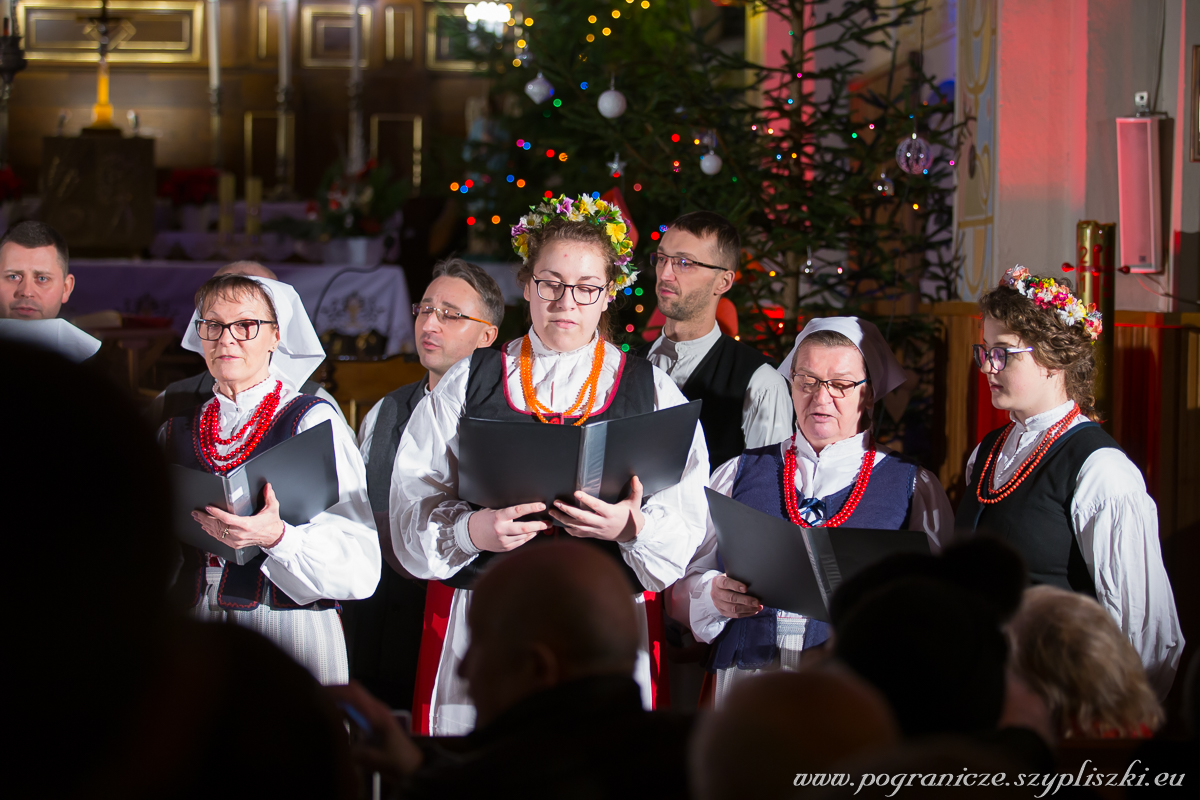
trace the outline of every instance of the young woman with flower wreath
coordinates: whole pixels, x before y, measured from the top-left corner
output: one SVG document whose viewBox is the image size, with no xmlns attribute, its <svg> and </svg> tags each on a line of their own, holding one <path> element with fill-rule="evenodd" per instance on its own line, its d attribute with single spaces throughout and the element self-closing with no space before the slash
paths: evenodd
<svg viewBox="0 0 1200 800">
<path fill-rule="evenodd" d="M 968 488 L 957 512 L 956 527 L 960 533 L 984 533 L 1004 539 L 1024 556 L 1033 584 L 1046 584 L 1095 596 L 1116 621 L 1140 655 L 1152 685 L 1163 698 L 1172 684 L 1184 643 L 1160 548 L 1156 504 L 1147 493 L 1142 474 L 1115 442 L 1095 421 L 1093 344 L 1102 331 L 1102 321 L 1094 306 L 1087 307 L 1063 284 L 1018 266 L 1007 271 L 999 286 L 982 296 L 983 343 L 973 345 L 974 361 L 987 378 L 993 406 L 1009 412 L 1010 423 L 986 435 L 969 459 L 966 472 Z"/>
<path fill-rule="evenodd" d="M 635 476 L 631 496 L 614 505 L 577 492 L 578 508 L 558 503 L 548 511 L 554 522 L 519 520 L 522 516 L 547 510 L 539 503 L 500 509 L 475 509 L 457 496 L 458 423 L 462 417 L 524 421 L 533 424 L 578 424 L 657 411 L 687 402 L 668 375 L 609 342 L 609 304 L 616 293 L 637 279 L 630 262 L 631 243 L 619 209 L 603 201 L 562 196 L 541 204 L 512 228 L 513 246 L 524 262 L 518 273 L 533 321 L 528 334 L 498 349 L 482 349 L 450 368 L 425 401 L 416 409 L 399 445 L 391 484 L 392 537 L 400 562 L 417 577 L 445 582 L 455 589 L 444 619 L 444 641 L 431 634 L 423 639 L 414 704 L 417 729 L 438 734 L 466 734 L 475 724 L 475 711 L 457 671 L 470 641 L 465 617 L 472 583 L 493 556 L 525 545 L 554 528 L 602 547 L 623 565 L 637 591 L 636 602 L 648 601 L 681 577 L 704 533 L 706 505 L 703 490 L 708 477 L 708 455 L 701 429 L 697 426 L 683 478 L 677 485 L 645 498 Z M 639 653 L 636 674 L 646 706 L 651 702 L 652 663 L 648 651 Z M 650 630 L 661 624 L 661 611 L 647 614 Z M 436 616 L 427 612 L 427 632 L 437 627 Z"/>
</svg>

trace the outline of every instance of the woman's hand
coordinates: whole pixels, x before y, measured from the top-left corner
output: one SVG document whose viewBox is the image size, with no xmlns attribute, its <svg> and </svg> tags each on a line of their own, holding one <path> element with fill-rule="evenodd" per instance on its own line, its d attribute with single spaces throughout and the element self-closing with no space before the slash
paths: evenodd
<svg viewBox="0 0 1200 800">
<path fill-rule="evenodd" d="M 710 595 L 714 605 L 719 613 L 728 618 L 740 618 L 753 616 L 761 611 L 763 607 L 758 599 L 746 594 L 747 586 L 723 574 L 715 578 L 711 584 Z"/>
<path fill-rule="evenodd" d="M 211 506 L 206 507 L 206 513 L 193 511 L 192 516 L 209 535 L 228 546 L 238 550 L 251 546 L 268 547 L 275 546 L 283 536 L 285 527 L 279 515 L 279 503 L 269 482 L 265 487 L 265 504 L 262 510 L 255 515 L 246 517 L 234 515 Z"/>
<path fill-rule="evenodd" d="M 583 538 L 593 538 L 621 542 L 628 542 L 635 538 L 644 526 L 645 520 L 640 508 L 642 500 L 642 485 L 636 475 L 632 480 L 632 490 L 630 496 L 615 504 L 606 503 L 583 492 L 575 492 L 575 497 L 585 508 L 576 508 L 555 500 L 555 509 L 549 513 L 570 535 Z"/>
<path fill-rule="evenodd" d="M 541 531 L 552 527 L 549 522 L 541 521 L 518 522 L 516 518 L 545 510 L 544 503 L 531 503 L 496 510 L 486 509 L 473 513 L 468 520 L 468 533 L 473 544 L 480 550 L 494 552 L 505 552 L 513 550 L 529 541 Z"/>
</svg>

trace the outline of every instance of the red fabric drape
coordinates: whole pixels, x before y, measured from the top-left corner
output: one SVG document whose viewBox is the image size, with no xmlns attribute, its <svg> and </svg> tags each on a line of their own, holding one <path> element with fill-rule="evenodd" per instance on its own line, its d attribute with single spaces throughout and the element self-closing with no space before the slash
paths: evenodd
<svg viewBox="0 0 1200 800">
<path fill-rule="evenodd" d="M 670 707 L 669 674 L 665 657 L 665 643 L 663 619 L 663 592 L 643 592 L 648 629 L 651 686 L 653 709 L 665 709 Z"/>
</svg>

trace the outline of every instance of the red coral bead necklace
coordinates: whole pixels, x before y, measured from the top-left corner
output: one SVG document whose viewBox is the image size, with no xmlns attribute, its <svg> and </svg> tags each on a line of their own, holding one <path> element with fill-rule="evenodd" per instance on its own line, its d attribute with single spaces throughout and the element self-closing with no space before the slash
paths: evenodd
<svg viewBox="0 0 1200 800">
<path fill-rule="evenodd" d="M 873 469 L 876 451 L 873 441 L 868 434 L 867 447 L 850 494 L 840 511 L 826 522 L 824 527 L 838 527 L 853 515 L 866 490 Z M 795 444 L 796 434 L 793 434 L 790 446 L 786 452 L 782 488 L 787 512 L 791 522 L 802 527 L 813 527 L 801 515 L 798 507 L 797 492 L 795 485 L 795 479 L 797 468 L 797 452 Z"/>
<path fill-rule="evenodd" d="M 270 428 L 281 398 L 282 382 L 277 380 L 275 388 L 260 401 L 250 418 L 227 439 L 219 436 L 219 401 L 211 402 L 201 415 L 199 430 L 199 443 L 202 454 L 222 472 L 235 468 L 247 459 Z M 230 445 L 244 438 L 249 430 L 249 436 L 240 445 L 224 455 L 219 454 L 218 445 Z"/>
</svg>

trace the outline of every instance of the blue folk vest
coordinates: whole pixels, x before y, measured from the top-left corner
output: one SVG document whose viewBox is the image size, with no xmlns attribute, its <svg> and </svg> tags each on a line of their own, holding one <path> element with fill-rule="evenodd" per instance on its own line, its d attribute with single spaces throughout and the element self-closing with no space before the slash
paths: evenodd
<svg viewBox="0 0 1200 800">
<path fill-rule="evenodd" d="M 266 601 L 269 607 L 277 609 L 314 609 L 336 608 L 338 604 L 332 600 L 321 600 L 301 606 L 266 578 L 260 569 L 267 557 L 266 553 L 261 553 L 243 566 L 226 561 L 218 587 L 217 602 L 224 611 L 251 610 Z M 198 434 L 203 403 L 189 415 L 174 417 L 167 421 L 166 442 L 167 462 L 212 473 L 224 473 L 228 468 L 207 459 L 201 451 Z M 182 545 L 184 562 L 171 594 L 174 601 L 186 607 L 197 606 L 204 591 L 207 553 L 188 545 Z M 326 401 L 318 397 L 301 394 L 292 399 L 275 417 L 269 429 L 249 455 L 263 452 L 295 435 L 302 417 L 313 407 Z"/>
<path fill-rule="evenodd" d="M 874 466 L 867 488 L 854 512 L 843 524 L 847 528 L 904 529 L 908 523 L 918 470 L 918 466 L 895 454 L 889 454 Z M 729 621 L 714 642 L 709 661 L 709 671 L 732 668 L 755 669 L 770 665 L 777 653 L 777 609 L 764 607 L 758 615 Z M 730 497 L 744 504 L 784 520 L 789 520 L 783 495 L 784 461 L 780 444 L 745 450 L 741 457 Z M 830 637 L 829 624 L 809 618 L 805 628 L 803 650 L 820 645 Z M 834 516 L 847 500 L 852 489 L 852 485 L 819 500 L 828 511 L 826 518 Z"/>
</svg>

